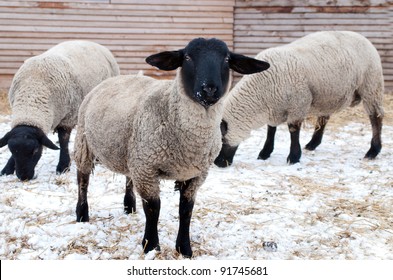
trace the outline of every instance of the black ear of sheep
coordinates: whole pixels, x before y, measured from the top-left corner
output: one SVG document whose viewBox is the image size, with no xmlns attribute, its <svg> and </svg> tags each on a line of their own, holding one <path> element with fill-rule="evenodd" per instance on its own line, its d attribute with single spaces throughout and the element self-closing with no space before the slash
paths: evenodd
<svg viewBox="0 0 393 280">
<path fill-rule="evenodd" d="M 271 65 L 267 62 L 259 60 L 239 54 L 234 53 L 230 51 L 229 63 L 229 67 L 233 70 L 241 74 L 252 74 L 260 72 L 267 70 L 270 66 Z"/>
<path fill-rule="evenodd" d="M 55 145 L 41 130 L 38 133 L 38 139 L 40 143 L 44 146 L 48 147 L 50 149 L 55 150 L 59 150 L 60 148 Z"/>
<path fill-rule="evenodd" d="M 3 147 L 8 144 L 8 141 L 11 135 L 11 132 L 9 132 L 5 134 L 3 138 L 0 139 L 0 147 Z"/>
<path fill-rule="evenodd" d="M 184 53 L 183 54 L 183 50 L 180 50 L 176 51 L 166 51 L 151 55 L 144 60 L 149 64 L 156 67 L 161 70 L 169 71 L 174 70 L 182 66 Z"/>
</svg>

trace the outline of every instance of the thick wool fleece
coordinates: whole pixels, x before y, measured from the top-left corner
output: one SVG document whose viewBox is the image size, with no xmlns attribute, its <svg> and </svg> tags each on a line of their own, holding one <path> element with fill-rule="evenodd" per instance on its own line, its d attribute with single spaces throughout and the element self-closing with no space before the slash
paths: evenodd
<svg viewBox="0 0 393 280">
<path fill-rule="evenodd" d="M 158 179 L 163 178 L 184 181 L 197 177 L 190 189 L 200 187 L 207 175 L 207 171 L 219 152 L 221 145 L 220 125 L 223 107 L 222 101 L 207 109 L 191 100 L 184 92 L 178 77 L 173 81 L 162 81 L 144 76 L 119 76 L 107 80 L 94 89 L 85 99 L 82 104 L 79 113 L 78 130 L 75 142 L 75 159 L 78 169 L 84 173 L 90 173 L 93 167 L 93 162 L 95 158 L 113 171 L 131 177 L 134 186 L 143 197 L 159 198 L 159 188 Z"/>
<path fill-rule="evenodd" d="M 85 95 L 103 80 L 114 76 L 119 75 L 119 68 L 115 59 L 108 49 L 96 43 L 85 41 L 67 41 L 57 45 L 40 55 L 27 59 L 15 75 L 9 91 L 9 99 L 12 110 L 12 127 L 19 125 L 28 125 L 38 127 L 46 133 L 58 127 L 73 128 L 77 122 L 78 109 Z"/>
<path fill-rule="evenodd" d="M 303 121 L 308 115 L 321 116 L 328 116 L 347 107 L 358 103 L 360 97 L 368 114 L 372 115 L 375 111 L 378 115 L 383 115 L 382 103 L 384 84 L 380 57 L 374 46 L 363 36 L 354 32 L 340 31 L 315 32 L 287 45 L 268 49 L 258 54 L 255 58 L 270 62 L 271 66 L 268 70 L 254 75 L 244 76 L 229 94 L 225 104 L 224 119 L 229 127 L 225 137 L 228 144 L 235 146 L 249 136 L 250 131 L 266 124 L 276 126 L 284 122 L 293 123 L 297 121 Z"/>
</svg>

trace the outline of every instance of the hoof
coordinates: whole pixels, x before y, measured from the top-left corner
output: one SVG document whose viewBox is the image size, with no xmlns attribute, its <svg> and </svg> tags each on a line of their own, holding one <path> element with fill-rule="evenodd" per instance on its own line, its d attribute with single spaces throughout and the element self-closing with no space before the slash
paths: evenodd
<svg viewBox="0 0 393 280">
<path fill-rule="evenodd" d="M 148 239 L 143 239 L 142 244 L 143 249 L 145 254 L 153 250 L 160 251 L 160 247 L 157 239 L 156 241 L 152 240 L 150 243 Z"/>
<path fill-rule="evenodd" d="M 70 166 L 68 165 L 63 166 L 59 165 L 58 165 L 56 169 L 56 174 L 60 175 L 62 174 L 70 171 Z"/>
<path fill-rule="evenodd" d="M 273 151 L 268 152 L 270 151 L 266 151 L 262 150 L 259 154 L 257 159 L 265 160 L 269 158 L 272 152 Z"/>
<path fill-rule="evenodd" d="M 131 197 L 133 196 L 125 195 L 124 198 L 124 213 L 127 214 L 131 214 L 136 212 L 136 203 L 135 198 Z"/>
<path fill-rule="evenodd" d="M 382 148 L 370 148 L 370 149 L 366 154 L 364 158 L 369 159 L 375 159 L 376 157 L 379 153 L 381 149 Z"/>
<path fill-rule="evenodd" d="M 135 207 L 132 207 L 124 206 L 124 213 L 128 215 L 128 214 L 132 214 L 136 213 Z"/>
<path fill-rule="evenodd" d="M 305 149 L 310 151 L 314 151 L 318 145 L 314 145 L 309 143 L 305 146 Z"/>
<path fill-rule="evenodd" d="M 193 254 L 190 244 L 176 244 L 176 251 L 182 255 L 183 257 L 187 258 L 191 258 Z"/>
<path fill-rule="evenodd" d="M 81 205 L 78 204 L 76 210 L 76 217 L 77 215 L 76 221 L 79 222 L 88 222 L 89 220 L 89 216 L 88 205 L 89 204 L 85 203 Z"/>
<path fill-rule="evenodd" d="M 299 162 L 300 162 L 300 157 L 296 156 L 288 156 L 287 161 L 287 163 L 293 165 L 291 164 L 295 164 Z"/>
<path fill-rule="evenodd" d="M 222 168 L 230 166 L 232 163 L 238 146 L 230 146 L 227 144 L 223 144 L 220 152 L 216 159 L 215 158 L 214 164 L 218 166 L 218 167 L 222 167 Z"/>
<path fill-rule="evenodd" d="M 314 151 L 321 143 L 321 141 L 311 139 L 309 143 L 306 144 L 305 149 L 310 151 Z"/>
<path fill-rule="evenodd" d="M 217 158 L 214 162 L 215 165 L 221 168 L 224 168 L 230 166 L 232 163 L 232 161 L 224 160 L 226 159 Z"/>
</svg>

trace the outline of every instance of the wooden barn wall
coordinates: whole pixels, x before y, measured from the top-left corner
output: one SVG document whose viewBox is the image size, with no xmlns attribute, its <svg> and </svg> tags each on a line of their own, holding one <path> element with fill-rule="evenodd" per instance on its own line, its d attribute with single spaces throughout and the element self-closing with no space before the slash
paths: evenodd
<svg viewBox="0 0 393 280">
<path fill-rule="evenodd" d="M 81 39 L 91 40 L 105 45 L 114 53 L 123 74 L 134 73 L 140 70 L 144 70 L 146 74 L 165 78 L 172 76 L 174 72 L 165 72 L 154 70 L 144 62 L 145 57 L 156 52 L 182 48 L 190 40 L 196 37 L 214 37 L 222 39 L 232 48 L 233 44 L 233 18 L 234 0 L 197 0 L 193 1 L 183 0 L 68 0 L 36 1 L 28 0 L 22 1 L 0 0 L 0 87 L 8 87 L 15 72 L 26 58 L 39 54 L 56 44 L 66 40 Z"/>
<path fill-rule="evenodd" d="M 273 0 L 269 1 L 247 0 L 236 0 L 234 15 L 234 47 L 236 51 L 254 56 L 263 49 L 288 43 L 307 34 L 317 31 L 328 30 L 349 30 L 358 32 L 370 39 L 379 51 L 382 61 L 385 79 L 385 86 L 388 91 L 393 91 L 393 1 L 371 0 L 367 1 L 345 0 L 310 0 L 306 1 L 294 0 Z M 236 76 L 235 81 L 240 78 Z"/>
<path fill-rule="evenodd" d="M 274 0 L 119 0 L 64 0 L 40 1 L 26 0 L 22 1 L 0 0 L 0 87 L 8 87 L 14 74 L 25 59 L 43 52 L 50 47 L 65 40 L 84 39 L 95 41 L 106 46 L 113 52 L 119 63 L 123 74 L 134 73 L 143 69 L 146 74 L 164 78 L 172 77 L 174 73 L 154 70 L 143 61 L 145 57 L 158 51 L 181 48 L 193 37 L 216 37 L 224 40 L 237 51 L 253 56 L 263 49 L 290 42 L 311 32 L 322 30 L 351 30 L 360 32 L 369 38 L 375 45 L 381 54 L 387 88 L 393 91 L 393 0 Z"/>
</svg>

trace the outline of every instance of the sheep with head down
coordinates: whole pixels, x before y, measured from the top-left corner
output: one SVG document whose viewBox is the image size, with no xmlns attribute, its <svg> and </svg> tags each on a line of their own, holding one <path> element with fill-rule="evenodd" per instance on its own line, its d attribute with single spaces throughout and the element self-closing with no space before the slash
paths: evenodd
<svg viewBox="0 0 393 280">
<path fill-rule="evenodd" d="M 7 145 L 12 154 L 0 175 L 9 175 L 15 172 L 18 178 L 23 181 L 33 179 L 35 172 L 35 167 L 41 157 L 44 146 L 55 150 L 59 149 L 46 135 L 51 131 L 57 131 L 60 145 L 60 155 L 58 164 L 56 169 L 57 173 L 62 173 L 70 167 L 70 159 L 68 145 L 71 132 L 77 121 L 78 109 L 83 99 L 91 89 L 107 78 L 119 75 L 119 67 L 114 57 L 108 49 L 96 43 L 87 41 L 67 41 L 57 45 L 40 55 L 27 59 L 14 76 L 9 92 L 9 99 L 12 111 L 12 129 L 0 141 L 0 147 Z"/>
<path fill-rule="evenodd" d="M 210 166 L 217 155 L 221 146 L 220 124 L 223 110 L 223 98 L 230 86 L 230 68 L 242 74 L 250 74 L 265 70 L 269 67 L 268 63 L 230 52 L 226 44 L 218 39 L 207 39 L 200 38 L 192 40 L 184 49 L 176 51 L 167 51 L 149 56 L 146 62 L 163 70 L 177 70 L 177 75 L 173 81 L 156 80 L 145 76 L 119 76 L 106 80 L 89 93 L 80 107 L 78 126 L 75 142 L 75 159 L 77 167 L 78 199 L 76 210 L 77 221 L 84 222 L 89 221 L 87 194 L 90 174 L 96 159 L 111 170 L 126 175 L 126 191 L 124 199 L 125 213 L 135 212 L 135 198 L 134 189 L 141 197 L 146 219 L 145 232 L 142 242 L 144 253 L 159 248 L 159 242 L 157 225 L 160 211 L 160 179 L 176 179 L 175 186 L 180 192 L 179 217 L 180 222 L 176 245 L 176 250 L 186 257 L 192 256 L 189 233 L 190 221 L 197 191 L 206 178 Z"/>
<path fill-rule="evenodd" d="M 312 138 L 306 146 L 307 150 L 314 150 L 321 142 L 326 124 L 332 114 L 350 106 L 356 106 L 361 100 L 372 125 L 372 138 L 370 148 L 364 158 L 372 159 L 376 157 L 382 148 L 381 137 L 382 121 L 384 112 L 382 107 L 384 84 L 380 55 L 370 41 L 358 33 L 346 31 L 323 31 L 308 35 L 289 44 L 264 50 L 255 57 L 258 59 L 267 60 L 272 63 L 272 67 L 267 71 L 253 75 L 243 77 L 229 93 L 226 102 L 222 125 L 223 145 L 215 164 L 221 167 L 231 165 L 238 146 L 244 140 L 250 135 L 251 130 L 259 128 L 264 125 L 268 124 L 267 138 L 264 146 L 257 159 L 268 159 L 273 150 L 276 126 L 287 121 L 291 139 L 290 152 L 287 158 L 288 163 L 293 164 L 300 161 L 301 153 L 299 138 L 301 124 L 307 116 L 317 116 L 317 122 Z"/>
</svg>

